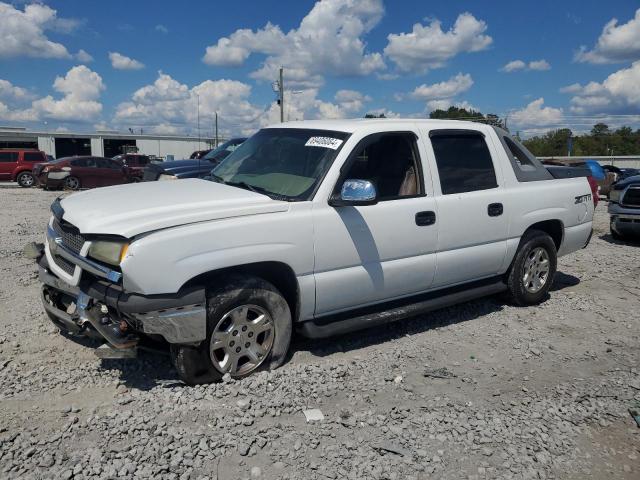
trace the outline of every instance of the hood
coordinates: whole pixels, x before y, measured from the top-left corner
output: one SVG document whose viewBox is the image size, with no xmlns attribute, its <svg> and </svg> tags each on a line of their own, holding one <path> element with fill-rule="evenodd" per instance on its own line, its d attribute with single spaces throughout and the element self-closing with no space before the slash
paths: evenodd
<svg viewBox="0 0 640 480">
<path fill-rule="evenodd" d="M 267 196 L 239 188 L 199 179 L 136 183 L 95 189 L 73 194 L 60 200 L 64 212 L 63 219 L 74 225 L 84 234 L 107 234 L 118 235 L 130 238 L 139 234 L 170 227 L 192 223 L 242 216 L 286 211 L 290 208 L 287 202 L 273 200 Z"/>
<path fill-rule="evenodd" d="M 201 174 L 206 175 L 214 168 L 215 164 L 206 160 L 188 159 L 190 160 L 179 160 L 150 165 L 151 169 L 161 173 L 171 174 L 178 176 L 193 175 L 195 176 Z"/>
<path fill-rule="evenodd" d="M 617 190 L 621 190 L 631 184 L 638 183 L 640 182 L 640 175 L 636 175 L 634 176 L 630 176 L 618 181 L 613 184 Z"/>
</svg>

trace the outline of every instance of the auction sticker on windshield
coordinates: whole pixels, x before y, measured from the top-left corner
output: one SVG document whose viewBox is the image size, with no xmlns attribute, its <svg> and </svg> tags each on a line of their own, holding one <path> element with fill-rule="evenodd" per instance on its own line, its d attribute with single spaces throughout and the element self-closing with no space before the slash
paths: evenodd
<svg viewBox="0 0 640 480">
<path fill-rule="evenodd" d="M 334 150 L 338 149 L 343 142 L 343 140 L 329 137 L 312 137 L 306 142 L 305 146 L 329 148 Z"/>
</svg>

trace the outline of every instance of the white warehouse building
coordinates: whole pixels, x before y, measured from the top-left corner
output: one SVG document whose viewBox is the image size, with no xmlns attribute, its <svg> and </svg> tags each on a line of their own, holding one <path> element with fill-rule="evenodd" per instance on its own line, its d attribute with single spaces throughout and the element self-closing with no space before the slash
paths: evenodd
<svg viewBox="0 0 640 480">
<path fill-rule="evenodd" d="M 84 155 L 91 155 L 109 158 L 127 151 L 137 151 L 142 154 L 159 157 L 167 160 L 188 158 L 194 151 L 210 149 L 216 144 L 215 139 L 208 137 L 201 138 L 186 136 L 143 134 L 126 134 L 113 131 L 97 131 L 93 133 L 54 132 L 34 131 L 19 127 L 0 127 L 0 148 L 33 148 L 41 150 L 55 158 Z M 219 139 L 219 144 L 224 140 Z"/>
</svg>

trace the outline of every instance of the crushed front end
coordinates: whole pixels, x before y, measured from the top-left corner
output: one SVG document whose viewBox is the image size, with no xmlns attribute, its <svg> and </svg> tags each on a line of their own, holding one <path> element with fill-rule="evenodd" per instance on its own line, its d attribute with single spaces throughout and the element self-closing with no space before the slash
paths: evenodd
<svg viewBox="0 0 640 480">
<path fill-rule="evenodd" d="M 25 246 L 25 255 L 36 260 L 39 266 L 39 278 L 42 284 L 41 298 L 48 317 L 63 331 L 75 335 L 82 335 L 105 340 L 105 345 L 95 351 L 102 358 L 120 358 L 133 357 L 142 338 L 146 337 L 178 344 L 197 344 L 206 338 L 206 305 L 204 288 L 196 286 L 186 287 L 177 292 L 164 295 L 146 295 L 126 291 L 123 287 L 123 273 L 120 266 L 97 260 L 99 250 L 98 243 L 109 244 L 103 237 L 83 234 L 74 226 L 63 220 L 64 212 L 58 199 L 52 206 L 53 215 L 49 222 L 44 245 L 33 243 Z"/>
</svg>

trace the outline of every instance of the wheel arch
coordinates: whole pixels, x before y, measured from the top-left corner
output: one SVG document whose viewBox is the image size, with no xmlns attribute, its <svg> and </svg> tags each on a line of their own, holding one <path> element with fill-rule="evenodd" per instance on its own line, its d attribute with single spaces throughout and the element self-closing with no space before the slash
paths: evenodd
<svg viewBox="0 0 640 480">
<path fill-rule="evenodd" d="M 26 168 L 20 168 L 22 169 L 17 169 L 13 172 L 11 181 L 17 181 L 18 176 L 23 173 L 27 172 L 33 174 L 32 169 Z"/>
<path fill-rule="evenodd" d="M 181 288 L 198 285 L 205 286 L 232 273 L 239 273 L 259 277 L 271 283 L 281 292 L 288 304 L 291 311 L 293 323 L 297 320 L 300 312 L 300 289 L 298 281 L 294 271 L 289 265 L 283 262 L 275 261 L 262 261 L 213 270 L 197 275 L 186 282 Z"/>
<path fill-rule="evenodd" d="M 558 219 L 552 219 L 548 220 L 540 221 L 528 226 L 523 233 L 522 238 L 526 235 L 526 233 L 532 230 L 538 230 L 547 233 L 552 239 L 556 247 L 556 251 L 559 251 L 564 238 L 564 225 L 562 221 Z"/>
</svg>

